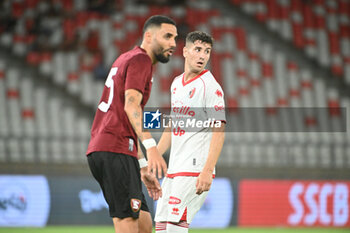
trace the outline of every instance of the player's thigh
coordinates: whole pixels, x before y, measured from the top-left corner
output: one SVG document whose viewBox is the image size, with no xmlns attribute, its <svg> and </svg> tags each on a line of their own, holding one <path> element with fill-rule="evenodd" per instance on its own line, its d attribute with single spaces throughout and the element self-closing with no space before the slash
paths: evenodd
<svg viewBox="0 0 350 233">
<path fill-rule="evenodd" d="M 113 221 L 116 233 L 151 233 L 152 231 L 152 222 L 150 213 L 146 211 L 141 210 L 138 219 L 129 217 L 121 219 L 122 218 L 113 218 Z"/>
<path fill-rule="evenodd" d="M 203 204 L 208 192 L 205 192 L 200 195 L 196 195 L 196 187 L 197 177 L 176 177 L 173 179 L 172 186 L 171 197 L 169 198 L 168 207 L 168 221 L 178 222 L 182 219 L 183 221 L 184 213 L 187 208 L 186 214 L 186 218 L 187 223 L 191 223 L 192 219 L 199 210 Z"/>
<path fill-rule="evenodd" d="M 111 187 L 111 192 L 114 198 L 113 203 L 110 207 L 110 212 L 112 217 L 123 218 L 131 217 L 134 218 L 138 218 L 141 210 L 145 211 L 149 211 L 142 189 L 141 180 L 138 162 L 136 158 L 126 155 L 120 155 L 121 160 L 114 161 L 115 164 L 111 167 L 114 170 L 109 172 L 112 176 L 108 179 L 110 183 L 109 187 Z M 119 169 L 124 171 L 116 171 Z"/>
<path fill-rule="evenodd" d="M 139 223 L 138 221 L 139 227 L 139 232 L 142 233 L 151 233 L 152 231 L 152 221 L 150 212 L 141 210 L 140 212 L 139 219 Z"/>
<path fill-rule="evenodd" d="M 168 211 L 168 204 L 171 193 L 171 181 L 172 179 L 165 177 L 163 180 L 161 187 L 162 189 L 163 195 L 162 195 L 157 202 L 156 212 L 155 217 L 155 221 L 158 222 L 167 221 Z"/>
<path fill-rule="evenodd" d="M 115 233 L 139 233 L 138 221 L 139 220 L 131 217 L 124 218 L 120 218 L 114 217 L 113 220 L 114 227 L 115 229 Z"/>
</svg>

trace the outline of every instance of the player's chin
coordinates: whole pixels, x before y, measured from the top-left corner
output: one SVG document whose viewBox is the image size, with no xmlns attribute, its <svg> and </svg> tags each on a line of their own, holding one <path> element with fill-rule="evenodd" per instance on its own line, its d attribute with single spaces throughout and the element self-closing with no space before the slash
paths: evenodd
<svg viewBox="0 0 350 233">
<path fill-rule="evenodd" d="M 199 73 L 203 71 L 204 69 L 204 67 L 195 67 L 197 68 L 193 69 L 194 73 Z"/>
<path fill-rule="evenodd" d="M 162 63 L 166 63 L 170 60 L 170 56 L 162 55 L 164 56 L 159 56 L 158 59 L 158 61 Z"/>
</svg>

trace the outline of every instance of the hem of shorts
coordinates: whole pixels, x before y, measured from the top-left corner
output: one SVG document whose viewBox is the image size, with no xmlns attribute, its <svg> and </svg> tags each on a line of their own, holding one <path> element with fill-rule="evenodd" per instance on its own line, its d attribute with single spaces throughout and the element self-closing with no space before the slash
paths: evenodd
<svg viewBox="0 0 350 233">
<path fill-rule="evenodd" d="M 198 177 L 200 174 L 200 172 L 178 172 L 174 173 L 170 173 L 169 175 L 169 173 L 165 176 L 168 178 L 172 178 L 181 176 L 182 177 Z M 213 174 L 212 177 L 215 178 L 215 174 Z"/>
<path fill-rule="evenodd" d="M 117 218 L 122 219 L 132 217 L 130 218 L 138 219 L 139 217 L 139 215 L 136 217 L 128 215 L 119 216 L 115 215 L 110 215 L 111 218 Z"/>
<path fill-rule="evenodd" d="M 146 210 L 140 209 L 140 211 L 138 213 L 138 217 L 136 217 L 128 215 L 123 215 L 122 217 L 118 216 L 116 215 L 118 214 L 112 214 L 114 215 L 110 214 L 111 219 L 112 218 L 118 218 L 122 219 L 126 218 L 131 217 L 135 219 L 138 219 L 139 218 L 139 214 L 141 210 L 147 212 L 151 213 L 150 212 L 150 210 Z"/>
<path fill-rule="evenodd" d="M 122 154 L 134 157 L 137 159 L 138 157 L 137 153 L 135 154 L 131 153 L 127 151 L 118 150 L 110 149 L 96 149 L 92 148 L 94 149 L 90 149 L 86 152 L 86 156 L 94 152 L 110 152 L 118 154 Z"/>
<path fill-rule="evenodd" d="M 176 219 L 170 219 L 164 220 L 154 219 L 155 222 L 159 222 L 174 223 L 181 223 L 179 222 L 184 221 L 186 220 L 181 220 L 181 217 L 179 217 L 179 218 L 175 220 Z M 188 218 L 186 221 L 189 225 L 191 222 L 188 222 Z"/>
</svg>

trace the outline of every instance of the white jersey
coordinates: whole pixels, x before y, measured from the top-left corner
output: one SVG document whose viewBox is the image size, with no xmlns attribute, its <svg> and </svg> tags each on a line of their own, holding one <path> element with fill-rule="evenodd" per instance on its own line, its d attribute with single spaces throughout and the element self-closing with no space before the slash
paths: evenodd
<svg viewBox="0 0 350 233">
<path fill-rule="evenodd" d="M 224 95 L 221 87 L 212 75 L 210 71 L 204 70 L 196 77 L 186 82 L 184 80 L 184 73 L 175 78 L 171 86 L 171 108 L 172 114 L 180 114 L 185 121 L 185 125 L 181 125 L 177 122 L 178 118 L 172 123 L 171 144 L 170 160 L 168 170 L 168 177 L 181 176 L 196 176 L 201 172 L 206 162 L 208 156 L 210 144 L 212 136 L 211 130 L 208 124 L 213 125 L 214 122 L 221 124 L 226 121 L 225 114 Z"/>
</svg>

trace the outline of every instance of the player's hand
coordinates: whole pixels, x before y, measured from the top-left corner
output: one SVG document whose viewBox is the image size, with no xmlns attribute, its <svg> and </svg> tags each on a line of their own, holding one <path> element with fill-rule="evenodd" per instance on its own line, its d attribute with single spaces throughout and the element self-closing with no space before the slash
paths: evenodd
<svg viewBox="0 0 350 233">
<path fill-rule="evenodd" d="M 153 173 L 149 173 L 147 167 L 143 167 L 145 168 L 141 168 L 140 172 L 141 174 L 141 179 L 142 181 L 145 185 L 148 191 L 149 196 L 155 201 L 159 199 L 159 197 L 162 197 L 162 190 L 158 180 Z"/>
<path fill-rule="evenodd" d="M 164 175 L 165 176 L 167 172 L 167 167 L 166 163 L 164 159 L 159 153 L 158 149 L 155 147 L 153 147 L 147 150 L 148 166 L 148 171 L 149 173 L 153 173 L 156 177 L 158 173 L 158 178 L 161 179 L 162 177 L 162 171 Z"/>
<path fill-rule="evenodd" d="M 201 194 L 206 191 L 209 191 L 212 183 L 213 178 L 212 177 L 212 173 L 210 172 L 206 172 L 202 171 L 198 177 L 197 179 L 196 186 L 196 194 L 200 195 Z"/>
</svg>

